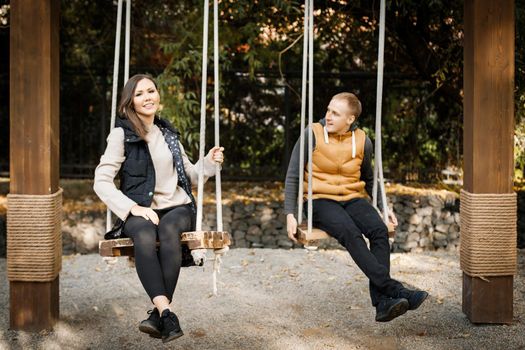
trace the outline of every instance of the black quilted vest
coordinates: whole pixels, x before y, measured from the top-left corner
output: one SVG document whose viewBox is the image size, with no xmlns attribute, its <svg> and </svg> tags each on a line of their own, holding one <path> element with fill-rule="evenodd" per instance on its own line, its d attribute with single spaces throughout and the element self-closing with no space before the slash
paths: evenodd
<svg viewBox="0 0 525 350">
<path fill-rule="evenodd" d="M 151 205 L 155 187 L 155 171 L 147 143 L 143 140 L 135 133 L 129 120 L 121 118 L 117 118 L 115 126 L 123 128 L 124 132 L 125 160 L 121 166 L 120 175 L 120 190 L 127 196 L 141 206 L 148 207 Z M 176 132 L 168 121 L 155 117 L 154 124 L 165 127 L 174 132 Z"/>
</svg>

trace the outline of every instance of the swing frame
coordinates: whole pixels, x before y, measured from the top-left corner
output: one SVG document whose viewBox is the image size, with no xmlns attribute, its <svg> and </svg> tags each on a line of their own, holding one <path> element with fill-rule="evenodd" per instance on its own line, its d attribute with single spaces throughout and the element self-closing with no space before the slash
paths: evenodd
<svg viewBox="0 0 525 350">
<path fill-rule="evenodd" d="M 304 132 L 300 133 L 300 143 L 298 207 L 297 221 L 298 225 L 295 237 L 300 244 L 311 246 L 317 246 L 319 241 L 330 237 L 326 232 L 312 226 L 312 172 L 313 134 L 312 130 L 313 116 L 313 10 L 314 0 L 305 0 L 303 55 L 301 108 L 301 120 L 300 124 L 301 130 L 305 130 L 306 98 L 306 93 L 308 89 L 308 180 L 307 203 L 307 224 L 302 224 L 302 218 L 304 195 Z M 378 71 L 376 103 L 376 117 L 375 130 L 376 134 L 373 191 L 373 204 L 377 209 L 378 182 L 381 190 L 383 215 L 389 238 L 393 238 L 395 234 L 395 226 L 389 219 L 389 211 L 387 203 L 382 166 L 381 139 L 381 120 L 384 56 L 385 4 L 382 0 L 380 7 L 380 21 L 378 59 Z"/>
<path fill-rule="evenodd" d="M 221 168 L 220 164 L 216 164 L 216 191 L 217 213 L 217 231 L 202 230 L 202 209 L 204 180 L 203 176 L 204 168 L 205 129 L 206 123 L 206 92 L 207 70 L 208 33 L 209 11 L 209 0 L 205 0 L 204 7 L 202 77 L 201 112 L 199 156 L 200 164 L 198 180 L 197 218 L 195 231 L 181 233 L 181 243 L 188 246 L 189 250 L 206 249 L 214 249 L 217 255 L 231 244 L 231 237 L 229 233 L 223 230 L 222 213 L 221 178 L 220 174 Z M 121 31 L 123 1 L 126 1 L 124 84 L 129 78 L 130 28 L 131 0 L 119 0 L 117 8 L 117 18 L 115 44 L 115 56 L 112 92 L 111 129 L 115 126 L 117 97 Z M 219 147 L 219 73 L 218 68 L 219 64 L 218 51 L 218 0 L 214 0 L 214 74 L 215 82 L 214 86 L 215 118 L 215 145 Z M 120 238 L 116 239 L 99 241 L 99 255 L 105 257 L 134 256 L 134 246 L 131 238 Z M 111 230 L 111 212 L 108 207 L 107 211 L 106 230 Z"/>
</svg>

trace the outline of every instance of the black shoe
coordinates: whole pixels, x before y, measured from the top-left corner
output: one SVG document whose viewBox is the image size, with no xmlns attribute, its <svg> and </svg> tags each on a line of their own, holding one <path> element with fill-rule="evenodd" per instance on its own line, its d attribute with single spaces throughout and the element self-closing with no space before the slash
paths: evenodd
<svg viewBox="0 0 525 350">
<path fill-rule="evenodd" d="M 395 299 L 391 298 L 382 299 L 376 307 L 376 316 L 375 320 L 378 322 L 386 322 L 390 321 L 395 318 L 404 314 L 409 309 L 409 304 L 407 300 L 403 298 L 399 298 Z"/>
<path fill-rule="evenodd" d="M 404 298 L 408 300 L 409 304 L 409 310 L 414 310 L 418 308 L 424 301 L 428 296 L 429 295 L 428 293 L 424 291 L 406 289 L 406 288 L 402 290 L 401 291 L 398 296 L 401 298 Z"/>
<path fill-rule="evenodd" d="M 160 315 L 158 309 L 154 308 L 153 310 L 148 310 L 149 317 L 141 322 L 139 326 L 140 331 L 148 334 L 152 337 L 157 338 L 161 338 L 161 333 L 160 328 L 161 330 Z"/>
<path fill-rule="evenodd" d="M 161 332 L 163 344 L 164 343 L 168 342 L 182 336 L 184 334 L 180 327 L 178 318 L 175 314 L 168 309 L 166 309 L 162 312 L 161 319 L 162 330 Z"/>
</svg>

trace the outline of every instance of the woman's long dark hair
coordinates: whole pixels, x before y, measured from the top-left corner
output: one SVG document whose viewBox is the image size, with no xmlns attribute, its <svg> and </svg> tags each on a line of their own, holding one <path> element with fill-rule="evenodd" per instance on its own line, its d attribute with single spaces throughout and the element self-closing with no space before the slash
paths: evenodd
<svg viewBox="0 0 525 350">
<path fill-rule="evenodd" d="M 134 108 L 133 100 L 135 92 L 138 82 L 144 79 L 147 79 L 154 83 L 156 89 L 158 90 L 157 85 L 153 77 L 147 74 L 136 74 L 130 78 L 126 83 L 122 91 L 121 97 L 119 102 L 118 111 L 121 117 L 128 119 L 132 125 L 135 132 L 140 138 L 144 139 L 147 132 L 146 128 L 139 116 L 137 114 Z"/>
</svg>

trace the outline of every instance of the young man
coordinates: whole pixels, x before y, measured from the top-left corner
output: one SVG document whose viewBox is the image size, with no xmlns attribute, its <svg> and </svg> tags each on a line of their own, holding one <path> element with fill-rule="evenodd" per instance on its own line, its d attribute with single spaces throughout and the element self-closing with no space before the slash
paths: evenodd
<svg viewBox="0 0 525 350">
<path fill-rule="evenodd" d="M 312 176 L 313 226 L 322 230 L 338 240 L 348 251 L 355 262 L 368 278 L 372 305 L 376 307 L 376 321 L 383 322 L 389 321 L 403 314 L 408 310 L 416 310 L 428 296 L 427 292 L 407 289 L 399 282 L 390 277 L 390 251 L 387 228 L 379 214 L 366 198 L 365 190 L 371 198 L 373 185 L 373 170 L 371 165 L 372 143 L 363 130 L 357 128 L 355 122 L 361 113 L 361 103 L 354 94 L 345 92 L 334 96 L 330 102 L 324 119 L 312 125 L 314 150 L 312 156 Z M 293 150 L 287 173 L 285 187 L 285 212 L 287 216 L 287 230 L 289 238 L 294 241 L 298 222 L 295 218 L 298 186 L 304 186 L 306 194 L 307 182 L 307 168 L 305 171 L 304 184 L 298 184 L 299 172 L 299 140 Z M 392 212 L 389 219 L 397 226 L 396 217 Z M 363 236 L 369 239 L 369 250 Z M 304 144 L 308 144 L 307 132 Z"/>
</svg>

